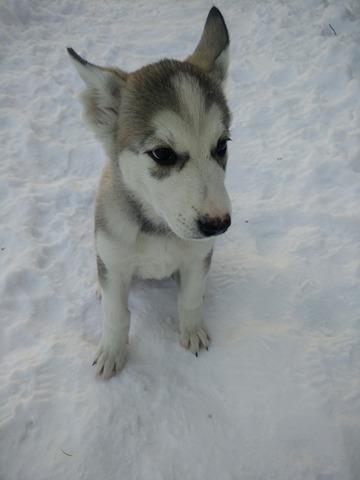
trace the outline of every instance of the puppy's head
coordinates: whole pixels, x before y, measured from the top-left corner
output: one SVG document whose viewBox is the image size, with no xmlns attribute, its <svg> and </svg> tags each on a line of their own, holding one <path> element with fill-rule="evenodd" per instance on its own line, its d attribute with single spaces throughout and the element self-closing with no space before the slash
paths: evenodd
<svg viewBox="0 0 360 480">
<path fill-rule="evenodd" d="M 88 86 L 82 96 L 86 119 L 112 160 L 116 163 L 128 194 L 162 231 L 169 229 L 181 238 L 198 239 L 223 233 L 230 226 L 230 202 L 224 184 L 224 180 L 227 158 L 227 142 L 229 138 L 230 113 L 222 90 L 228 67 L 229 36 L 223 17 L 217 8 L 213 7 L 209 12 L 201 38 L 193 54 L 184 61 L 165 60 L 149 65 L 129 74 L 116 68 L 95 66 L 83 59 L 71 49 L 68 50 L 81 77 Z"/>
</svg>

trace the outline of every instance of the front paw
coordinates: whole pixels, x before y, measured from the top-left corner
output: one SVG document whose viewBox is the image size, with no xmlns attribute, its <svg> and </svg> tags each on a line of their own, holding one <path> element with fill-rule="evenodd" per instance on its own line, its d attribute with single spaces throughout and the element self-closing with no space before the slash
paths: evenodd
<svg viewBox="0 0 360 480">
<path fill-rule="evenodd" d="M 121 371 L 125 364 L 126 358 L 126 344 L 116 344 L 109 342 L 102 341 L 96 355 L 94 360 L 93 365 L 96 365 L 96 374 L 104 379 L 108 379 L 117 373 Z"/>
<path fill-rule="evenodd" d="M 181 346 L 188 350 L 197 356 L 198 356 L 199 351 L 202 347 L 207 349 L 210 344 L 210 338 L 205 328 L 203 327 L 195 327 L 191 329 L 185 329 L 181 331 L 180 338 L 180 342 Z"/>
</svg>

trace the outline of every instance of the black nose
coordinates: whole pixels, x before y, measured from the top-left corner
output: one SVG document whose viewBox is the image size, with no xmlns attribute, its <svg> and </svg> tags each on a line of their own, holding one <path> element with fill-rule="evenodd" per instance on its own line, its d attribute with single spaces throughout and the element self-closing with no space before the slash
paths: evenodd
<svg viewBox="0 0 360 480">
<path fill-rule="evenodd" d="M 230 215 L 227 215 L 223 217 L 219 217 L 211 218 L 206 216 L 198 220 L 198 227 L 200 231 L 203 235 L 207 237 L 212 236 L 219 235 L 225 232 L 229 228 L 231 224 L 231 220 Z"/>
</svg>

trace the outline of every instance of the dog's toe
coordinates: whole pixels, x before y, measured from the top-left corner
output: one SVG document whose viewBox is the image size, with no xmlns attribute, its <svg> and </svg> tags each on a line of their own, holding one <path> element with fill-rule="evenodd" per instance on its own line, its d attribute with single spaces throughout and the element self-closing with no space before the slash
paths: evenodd
<svg viewBox="0 0 360 480">
<path fill-rule="evenodd" d="M 189 349 L 193 354 L 197 355 L 200 349 L 200 339 L 197 333 L 195 333 L 190 336 L 190 345 Z"/>
<path fill-rule="evenodd" d="M 107 349 L 102 346 L 101 345 L 94 360 L 93 365 L 95 364 L 96 374 L 104 379 L 108 379 L 117 373 L 121 371 L 125 363 L 126 357 L 126 348 Z"/>
<path fill-rule="evenodd" d="M 196 356 L 197 356 L 201 348 L 205 348 L 208 349 L 210 343 L 210 339 L 205 329 L 203 328 L 199 328 L 189 332 L 182 332 L 180 342 L 181 346 L 188 350 Z"/>
</svg>

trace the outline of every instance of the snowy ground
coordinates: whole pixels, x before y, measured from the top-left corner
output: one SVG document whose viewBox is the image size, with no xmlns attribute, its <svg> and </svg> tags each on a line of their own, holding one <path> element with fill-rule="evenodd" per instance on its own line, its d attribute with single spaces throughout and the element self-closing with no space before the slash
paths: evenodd
<svg viewBox="0 0 360 480">
<path fill-rule="evenodd" d="M 234 115 L 228 182 L 234 210 L 232 230 L 218 242 L 206 296 L 206 319 L 213 341 L 212 348 L 197 359 L 179 347 L 175 315 L 175 289 L 171 282 L 139 283 L 130 298 L 132 317 L 130 354 L 125 370 L 109 382 L 97 380 L 90 365 L 101 331 L 101 307 L 94 294 L 95 276 L 92 216 L 95 190 L 104 155 L 82 123 L 77 95 L 83 85 L 66 56 L 65 47 L 70 45 L 94 62 L 117 65 L 130 70 L 165 56 L 184 58 L 196 44 L 211 1 L 57 1 L 3 0 L 0 4 L 0 202 L 0 310 L 1 314 L 0 373 L 0 480 L 96 479 L 159 480 L 358 480 L 360 476 L 360 205 L 360 4 L 358 0 L 238 0 L 217 2 L 228 22 L 232 43 L 232 66 L 227 90 Z"/>
</svg>

